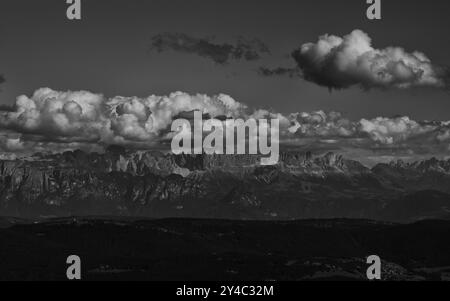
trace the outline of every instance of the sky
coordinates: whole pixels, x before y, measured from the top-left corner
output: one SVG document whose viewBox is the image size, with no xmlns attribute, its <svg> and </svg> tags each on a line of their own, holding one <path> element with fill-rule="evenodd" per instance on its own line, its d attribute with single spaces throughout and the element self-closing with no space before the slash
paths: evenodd
<svg viewBox="0 0 450 301">
<path fill-rule="evenodd" d="M 168 95 L 179 90 L 190 95 L 227 95 L 252 109 L 265 109 L 287 116 L 291 113 L 300 112 L 339 112 L 361 128 L 361 120 L 372 121 L 364 130 L 358 129 L 357 138 L 366 131 L 377 142 L 396 142 L 393 136 L 379 138 L 369 128 L 384 122 L 376 117 L 391 118 L 405 116 L 419 123 L 425 120 L 450 121 L 450 106 L 446 67 L 450 65 L 450 18 L 450 3 L 444 0 L 427 1 L 409 0 L 382 1 L 382 20 L 371 21 L 366 18 L 367 5 L 364 0 L 318 0 L 310 1 L 288 0 L 229 0 L 225 1 L 207 0 L 82 0 L 82 20 L 71 21 L 66 18 L 67 5 L 64 0 L 27 1 L 23 0 L 2 0 L 0 7 L 0 72 L 6 80 L 0 87 L 0 105 L 13 105 L 21 94 L 36 102 L 36 96 L 48 97 L 49 93 L 38 89 L 49 88 L 62 94 L 67 91 L 88 91 L 107 100 L 119 96 L 145 98 L 151 95 Z M 400 64 L 388 65 L 390 77 L 395 73 L 394 80 L 386 81 L 355 66 L 342 73 L 342 64 L 348 65 L 348 52 L 320 58 L 325 60 L 325 69 L 319 69 L 313 64 L 319 52 L 301 52 L 306 43 L 316 43 L 324 33 L 346 39 L 357 48 L 370 36 L 372 48 L 384 50 L 382 59 L 375 57 L 366 58 L 368 62 L 376 62 L 398 56 L 409 58 L 416 51 L 422 52 L 430 63 L 414 62 L 413 74 Z M 12 122 L 11 118 L 19 119 L 20 114 L 1 118 L 0 125 L 8 132 L 7 139 L 48 140 L 43 131 L 52 132 L 52 124 L 41 125 L 40 130 Z M 397 120 L 393 126 L 402 126 L 423 133 L 425 126 Z M 437 135 L 445 135 L 447 129 L 439 126 Z M 261 68 L 280 71 L 264 75 Z M 400 47 L 391 54 L 387 47 Z M 67 137 L 62 137 L 65 143 L 74 142 Z M 405 53 L 397 53 L 401 46 Z M 444 155 L 442 148 L 440 144 L 439 153 Z M 394 133 L 404 138 L 404 133 Z"/>
</svg>

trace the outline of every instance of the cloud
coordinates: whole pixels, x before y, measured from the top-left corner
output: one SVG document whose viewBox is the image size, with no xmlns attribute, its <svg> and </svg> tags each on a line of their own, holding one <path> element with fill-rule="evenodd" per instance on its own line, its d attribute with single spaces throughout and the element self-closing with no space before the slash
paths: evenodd
<svg viewBox="0 0 450 301">
<path fill-rule="evenodd" d="M 330 139 L 338 137 L 343 138 L 355 136 L 357 131 L 357 125 L 344 117 L 338 112 L 332 112 L 326 113 L 323 111 L 314 111 L 316 112 L 307 113 L 307 112 L 291 114 L 289 118 L 294 125 L 289 130 L 298 136 L 305 137 L 317 137 L 322 139 L 325 138 Z"/>
<path fill-rule="evenodd" d="M 290 68 L 278 67 L 274 68 L 260 67 L 258 70 L 258 74 L 265 77 L 280 76 L 286 76 L 290 78 L 295 78 L 301 76 L 301 71 L 297 68 Z"/>
<path fill-rule="evenodd" d="M 65 92 L 57 91 L 47 88 L 36 90 L 32 97 L 19 96 L 13 109 L 0 112 L 0 128 L 4 131 L 20 134 L 29 141 L 69 144 L 69 143 L 112 144 L 119 144 L 144 148 L 158 145 L 160 138 L 168 132 L 174 118 L 184 112 L 198 110 L 211 116 L 219 116 L 236 117 L 241 116 L 247 107 L 225 94 L 221 94 L 211 97 L 203 94 L 191 95 L 181 92 L 174 92 L 167 96 L 159 96 L 153 95 L 146 98 L 130 97 L 115 97 L 107 99 L 101 94 L 97 94 L 86 91 L 69 91 Z"/>
<path fill-rule="evenodd" d="M 382 49 L 377 49 L 372 46 L 372 41 L 368 34 L 360 30 L 355 30 L 343 37 L 325 34 L 319 37 L 317 42 L 303 44 L 300 48 L 293 51 L 291 55 L 296 65 L 290 68 L 282 67 L 272 68 L 262 67 L 257 71 L 260 75 L 268 77 L 273 76 L 287 76 L 291 78 L 299 77 L 316 84 L 330 89 L 346 89 L 357 85 L 363 89 L 380 88 L 384 89 L 393 88 L 405 89 L 415 87 L 428 87 L 448 89 L 450 85 L 450 68 L 433 64 L 429 58 L 421 52 L 417 51 L 410 53 L 399 47 L 389 47 Z"/>
<path fill-rule="evenodd" d="M 337 112 L 314 111 L 285 114 L 262 108 L 252 109 L 228 95 L 220 94 L 213 96 L 176 92 L 163 96 L 151 95 L 147 97 L 128 97 L 118 96 L 107 99 L 104 95 L 85 91 L 57 91 L 47 88 L 36 90 L 31 97 L 23 95 L 18 97 L 14 106 L 0 112 L 0 149 L 4 156 L 27 154 L 38 152 L 55 152 L 78 149 L 89 151 L 100 151 L 110 144 L 117 144 L 133 149 L 167 149 L 167 139 L 173 136 L 171 129 L 172 121 L 178 118 L 192 119 L 194 110 L 202 112 L 204 119 L 211 117 L 219 118 L 227 127 L 229 118 L 279 119 L 280 145 L 297 150 L 301 149 L 345 152 L 354 155 L 358 153 L 365 156 L 403 156 L 448 154 L 450 143 L 450 122 L 430 121 L 417 121 L 407 117 L 382 117 L 352 120 Z"/>
<path fill-rule="evenodd" d="M 233 44 L 225 43 L 215 43 L 212 39 L 206 38 L 200 38 L 194 37 L 181 33 L 162 33 L 152 37 L 150 50 L 158 52 L 163 52 L 171 50 L 183 53 L 194 54 L 211 60 L 218 64 L 223 65 L 228 63 L 233 60 L 237 60 L 254 61 L 260 59 L 264 54 L 268 54 L 270 52 L 267 46 L 261 41 L 257 39 L 249 40 L 240 37 L 237 42 Z"/>
<path fill-rule="evenodd" d="M 131 140 L 135 139 L 144 141 L 165 134 L 171 126 L 171 124 L 175 117 L 185 112 L 194 111 L 200 111 L 213 117 L 218 116 L 237 117 L 243 114 L 247 107 L 225 94 L 221 94 L 211 97 L 203 94 L 191 95 L 181 92 L 174 92 L 167 96 L 150 96 L 146 98 L 136 98 L 116 97 L 108 100 L 107 105 L 111 113 L 110 116 L 112 129 L 115 134 Z"/>
<path fill-rule="evenodd" d="M 384 49 L 373 49 L 371 38 L 361 30 L 355 30 L 342 38 L 334 35 L 326 35 L 320 36 L 317 42 L 304 44 L 292 54 L 298 66 L 302 70 L 304 79 L 332 89 L 342 89 L 357 85 L 365 89 L 376 88 L 406 88 L 424 86 L 444 88 L 448 79 L 448 71 L 441 67 L 433 65 L 426 55 L 417 51 L 410 53 L 399 47 L 388 47 Z"/>
<path fill-rule="evenodd" d="M 380 117 L 370 120 L 362 119 L 359 123 L 359 132 L 367 133 L 372 140 L 384 144 L 392 145 L 396 142 L 400 142 L 408 140 L 410 138 L 435 131 L 438 127 L 431 125 L 421 124 L 407 117 L 387 118 Z"/>
<path fill-rule="evenodd" d="M 5 152 L 15 152 L 24 150 L 25 146 L 23 141 L 19 138 L 21 137 L 16 138 L 12 138 L 3 136 L 0 136 L 0 149 Z"/>
<path fill-rule="evenodd" d="M 280 129 L 280 133 L 286 133 L 281 139 L 287 149 L 298 151 L 313 151 L 317 153 L 332 151 L 360 161 L 369 166 L 382 162 L 386 158 L 402 158 L 407 157 L 414 161 L 435 157 L 446 158 L 450 149 L 450 122 L 444 122 L 416 121 L 408 117 L 379 117 L 371 119 L 349 120 L 337 112 L 329 112 L 318 111 L 291 114 L 287 117 L 292 125 L 289 129 L 288 134 Z"/>
<path fill-rule="evenodd" d="M 105 105 L 103 95 L 84 91 L 70 92 L 59 92 L 47 88 L 43 88 L 36 91 L 30 99 L 24 95 L 18 97 L 15 106 L 15 110 L 11 110 L 4 112 L 0 115 L 0 124 L 3 128 L 26 134 L 37 134 L 57 139 L 92 141 L 98 141 L 101 136 L 103 131 L 107 131 L 108 125 L 108 120 L 104 118 Z"/>
<path fill-rule="evenodd" d="M 445 127 L 440 129 L 437 135 L 437 139 L 441 142 L 450 142 L 450 129 L 449 127 Z M 449 151 L 450 149 L 450 144 L 449 146 Z"/>
<path fill-rule="evenodd" d="M 435 142 L 444 141 L 448 135 L 448 127 L 443 123 L 434 123 L 420 122 L 413 120 L 406 116 L 389 118 L 387 117 L 379 117 L 371 119 L 361 119 L 356 122 L 344 117 L 338 112 L 332 112 L 316 111 L 311 113 L 306 112 L 291 114 L 286 118 L 293 124 L 288 130 L 297 137 L 312 138 L 316 138 L 324 142 L 341 141 L 344 139 L 356 139 L 357 141 L 372 142 L 372 145 L 382 145 L 386 147 L 396 146 L 409 141 L 426 136 Z"/>
</svg>

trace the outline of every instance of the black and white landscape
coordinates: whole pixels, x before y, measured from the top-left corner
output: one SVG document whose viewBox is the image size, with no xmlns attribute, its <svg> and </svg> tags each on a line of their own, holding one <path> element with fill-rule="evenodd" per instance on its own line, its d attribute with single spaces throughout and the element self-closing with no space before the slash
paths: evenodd
<svg viewBox="0 0 450 301">
<path fill-rule="evenodd" d="M 386 280 L 449 280 L 450 246 L 447 238 L 450 233 L 450 162 L 435 159 L 409 164 L 398 162 L 378 165 L 370 169 L 355 161 L 347 160 L 332 153 L 317 157 L 310 154 L 285 153 L 279 166 L 257 166 L 252 157 L 163 155 L 157 152 L 127 152 L 119 147 L 110 147 L 105 154 L 86 153 L 78 151 L 48 156 L 38 155 L 28 160 L 6 161 L 1 162 L 1 212 L 3 216 L 14 216 L 22 218 L 3 218 L 0 231 L 3 279 L 64 279 L 60 271 L 64 255 L 71 251 L 90 259 L 85 279 L 98 280 L 317 280 L 364 280 L 366 266 L 364 258 L 367 253 L 377 253 L 384 257 L 383 274 Z"/>
<path fill-rule="evenodd" d="M 111 146 L 102 154 L 78 151 L 49 155 L 38 154 L 26 159 L 0 162 L 1 182 L 1 215 L 29 218 L 80 216 L 102 216 L 164 218 L 174 217 L 193 218 L 253 220 L 282 220 L 336 218 L 370 219 L 391 222 L 414 222 L 426 219 L 450 219 L 450 162 L 433 159 L 413 163 L 393 162 L 387 164 L 381 163 L 370 169 L 358 162 L 346 159 L 333 153 L 317 156 L 307 153 L 282 153 L 280 164 L 273 166 L 260 166 L 258 156 L 244 155 L 181 155 L 163 154 L 155 151 L 141 152 L 128 152 L 119 146 Z"/>
<path fill-rule="evenodd" d="M 83 280 L 239 280 L 366 280 L 367 256 L 378 255 L 382 260 L 382 280 L 450 280 L 450 49 L 449 1 L 383 1 L 381 20 L 367 20 L 365 0 L 272 1 L 268 0 L 211 1 L 201 0 L 128 1 L 112 0 L 82 1 L 81 20 L 67 20 L 65 0 L 23 1 L 3 0 L 0 16 L 0 201 L 0 280 L 66 280 L 66 256 L 76 254 L 83 258 Z M 170 143 L 176 134 L 172 122 L 181 118 L 196 126 L 196 111 L 205 121 L 214 119 L 225 124 L 228 120 L 278 120 L 279 161 L 272 165 L 261 165 L 262 155 L 240 154 L 174 153 Z M 246 134 L 244 144 L 251 141 L 251 132 Z"/>
</svg>

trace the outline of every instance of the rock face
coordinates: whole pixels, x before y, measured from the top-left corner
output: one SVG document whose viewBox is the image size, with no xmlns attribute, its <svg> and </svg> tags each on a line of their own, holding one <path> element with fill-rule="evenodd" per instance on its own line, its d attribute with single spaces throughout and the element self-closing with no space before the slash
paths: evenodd
<svg viewBox="0 0 450 301">
<path fill-rule="evenodd" d="M 339 217 L 407 221 L 425 218 L 448 218 L 450 205 L 450 161 L 432 160 L 410 164 L 401 163 L 381 164 L 370 170 L 358 162 L 346 159 L 334 153 L 314 157 L 311 153 L 281 153 L 279 164 L 274 166 L 259 166 L 260 157 L 245 155 L 174 155 L 155 152 L 130 152 L 118 147 L 111 147 L 103 154 L 76 151 L 52 155 L 38 154 L 28 160 L 0 161 L 0 215 L 24 217 L 47 216 L 102 215 L 161 217 L 195 217 L 239 219 L 275 219 L 330 218 Z M 431 197 L 432 202 L 424 206 Z M 411 209 L 409 204 L 416 204 Z"/>
<path fill-rule="evenodd" d="M 373 173 L 382 178 L 391 182 L 393 185 L 405 188 L 407 190 L 417 191 L 426 190 L 433 190 L 450 193 L 450 160 L 438 160 L 435 158 L 419 162 L 410 163 L 406 163 L 402 161 L 392 162 L 389 164 L 379 164 L 372 169 Z"/>
</svg>

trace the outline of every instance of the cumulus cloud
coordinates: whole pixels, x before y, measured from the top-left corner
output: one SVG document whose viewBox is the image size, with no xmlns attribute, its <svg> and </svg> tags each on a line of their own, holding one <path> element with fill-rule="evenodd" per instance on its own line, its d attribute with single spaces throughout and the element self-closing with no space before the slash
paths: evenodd
<svg viewBox="0 0 450 301">
<path fill-rule="evenodd" d="M 76 140 L 80 139 L 92 141 L 98 141 L 101 135 L 102 131 L 107 130 L 108 122 L 103 115 L 105 108 L 104 97 L 99 94 L 94 94 L 86 91 L 68 92 L 59 92 L 47 88 L 43 88 L 36 91 L 31 98 L 24 95 L 18 97 L 15 105 L 15 109 L 0 115 L 0 125 L 4 128 L 27 134 L 41 134 L 50 137 Z"/>
<path fill-rule="evenodd" d="M 150 96 L 144 99 L 136 98 L 132 98 L 116 97 L 109 100 L 107 105 L 111 113 L 111 127 L 115 134 L 131 140 L 135 139 L 144 141 L 161 135 L 168 131 L 175 117 L 185 112 L 194 111 L 199 111 L 213 117 L 217 116 L 238 117 L 248 108 L 246 106 L 236 101 L 230 96 L 223 94 L 211 97 L 203 94 L 191 95 L 181 92 L 176 92 L 166 96 Z"/>
<path fill-rule="evenodd" d="M 360 149 L 366 152 L 370 150 L 389 155 L 394 151 L 400 150 L 405 153 L 425 153 L 448 152 L 450 141 L 450 122 L 420 122 L 407 117 L 379 117 L 370 119 L 350 120 L 338 112 L 315 111 L 286 114 L 264 109 L 252 109 L 228 95 L 222 94 L 211 96 L 200 94 L 193 95 L 181 92 L 175 92 L 165 96 L 152 95 L 144 98 L 119 96 L 106 99 L 105 95 L 84 91 L 57 91 L 47 88 L 38 89 L 31 97 L 23 95 L 18 97 L 14 106 L 0 112 L 0 151 L 5 154 L 16 154 L 38 152 L 54 152 L 77 149 L 100 152 L 106 145 L 117 144 L 136 149 L 164 148 L 166 141 L 172 137 L 171 126 L 174 119 L 181 118 L 191 120 L 194 111 L 202 112 L 204 120 L 212 117 L 217 118 L 227 127 L 229 118 L 278 119 L 281 146 L 332 150 L 336 148 L 351 150 Z"/>
<path fill-rule="evenodd" d="M 290 131 L 300 136 L 309 137 L 331 138 L 338 137 L 344 138 L 354 136 L 356 133 L 356 124 L 345 118 L 338 112 L 332 112 L 326 113 L 323 111 L 314 111 L 316 112 L 307 113 L 307 112 L 291 114 L 290 118 L 292 121 L 293 125 L 290 129 Z"/>
<path fill-rule="evenodd" d="M 436 142 L 446 140 L 448 133 L 448 129 L 445 123 L 434 123 L 420 122 L 413 120 L 408 117 L 379 117 L 371 119 L 362 119 L 358 121 L 353 121 L 344 117 L 338 112 L 332 112 L 316 111 L 291 114 L 287 117 L 292 125 L 289 129 L 289 131 L 299 137 L 316 138 L 326 142 L 342 140 L 346 138 L 362 140 L 366 139 L 378 145 L 391 146 L 397 145 L 419 137 L 427 136 Z"/>
<path fill-rule="evenodd" d="M 268 77 L 275 76 L 287 76 L 291 78 L 299 77 L 330 89 L 344 89 L 354 86 L 358 86 L 364 89 L 379 88 L 396 88 L 429 87 L 449 89 L 450 69 L 447 67 L 435 65 L 424 53 L 417 51 L 410 53 L 400 47 L 389 47 L 382 49 L 377 49 L 372 46 L 372 41 L 368 34 L 360 30 L 354 30 L 349 34 L 342 37 L 326 34 L 319 37 L 316 43 L 306 43 L 291 53 L 296 65 L 288 68 L 284 67 L 271 68 L 260 67 L 258 71 L 260 75 Z"/>
<path fill-rule="evenodd" d="M 61 92 L 46 88 L 38 89 L 31 98 L 24 95 L 18 97 L 14 109 L 4 111 L 0 113 L 0 127 L 4 130 L 33 137 L 37 140 L 50 142 L 71 143 L 116 144 L 150 146 L 159 143 L 159 138 L 168 132 L 175 116 L 188 111 L 197 110 L 214 117 L 219 116 L 236 117 L 241 116 L 247 107 L 226 94 L 221 94 L 211 97 L 203 94 L 191 95 L 181 92 L 176 92 L 166 96 L 159 96 L 153 95 L 146 98 L 130 97 L 115 97 L 107 99 L 101 94 L 97 94 L 86 91 L 73 91 Z"/>
<path fill-rule="evenodd" d="M 371 119 L 350 120 L 335 112 L 316 111 L 291 114 L 287 117 L 292 125 L 287 133 L 281 138 L 286 147 L 290 149 L 320 152 L 334 151 L 355 159 L 370 166 L 379 162 L 383 157 L 398 158 L 406 156 L 413 160 L 422 160 L 432 156 L 444 158 L 450 149 L 450 127 L 448 122 L 415 121 L 408 117 L 379 117 Z"/>
<path fill-rule="evenodd" d="M 377 49 L 373 47 L 371 38 L 361 30 L 355 30 L 349 34 L 343 37 L 328 35 L 321 36 L 316 43 L 303 44 L 300 48 L 293 53 L 293 57 L 303 73 L 303 77 L 307 80 L 332 89 L 342 89 L 357 85 L 367 89 L 376 87 L 383 88 L 406 88 L 422 86 L 439 87 L 445 87 L 448 77 L 448 71 L 441 67 L 432 64 L 430 59 L 424 54 L 417 51 L 410 53 L 399 47 L 388 47 L 384 49 Z"/>
<path fill-rule="evenodd" d="M 405 141 L 412 137 L 432 132 L 436 130 L 436 126 L 424 124 L 421 124 L 407 117 L 387 118 L 380 117 L 370 120 L 363 119 L 359 122 L 360 126 L 359 130 L 364 133 L 367 133 L 372 140 L 384 144 L 393 144 L 397 142 Z"/>
<path fill-rule="evenodd" d="M 261 41 L 257 39 L 248 40 L 240 37 L 237 42 L 232 44 L 228 43 L 215 43 L 212 39 L 206 38 L 199 38 L 180 33 L 161 33 L 151 38 L 151 50 L 159 52 L 163 52 L 171 50 L 184 53 L 193 54 L 209 59 L 220 65 L 226 64 L 233 60 L 237 60 L 254 61 L 260 59 L 264 54 L 268 54 L 270 52 L 267 46 Z"/>
</svg>

